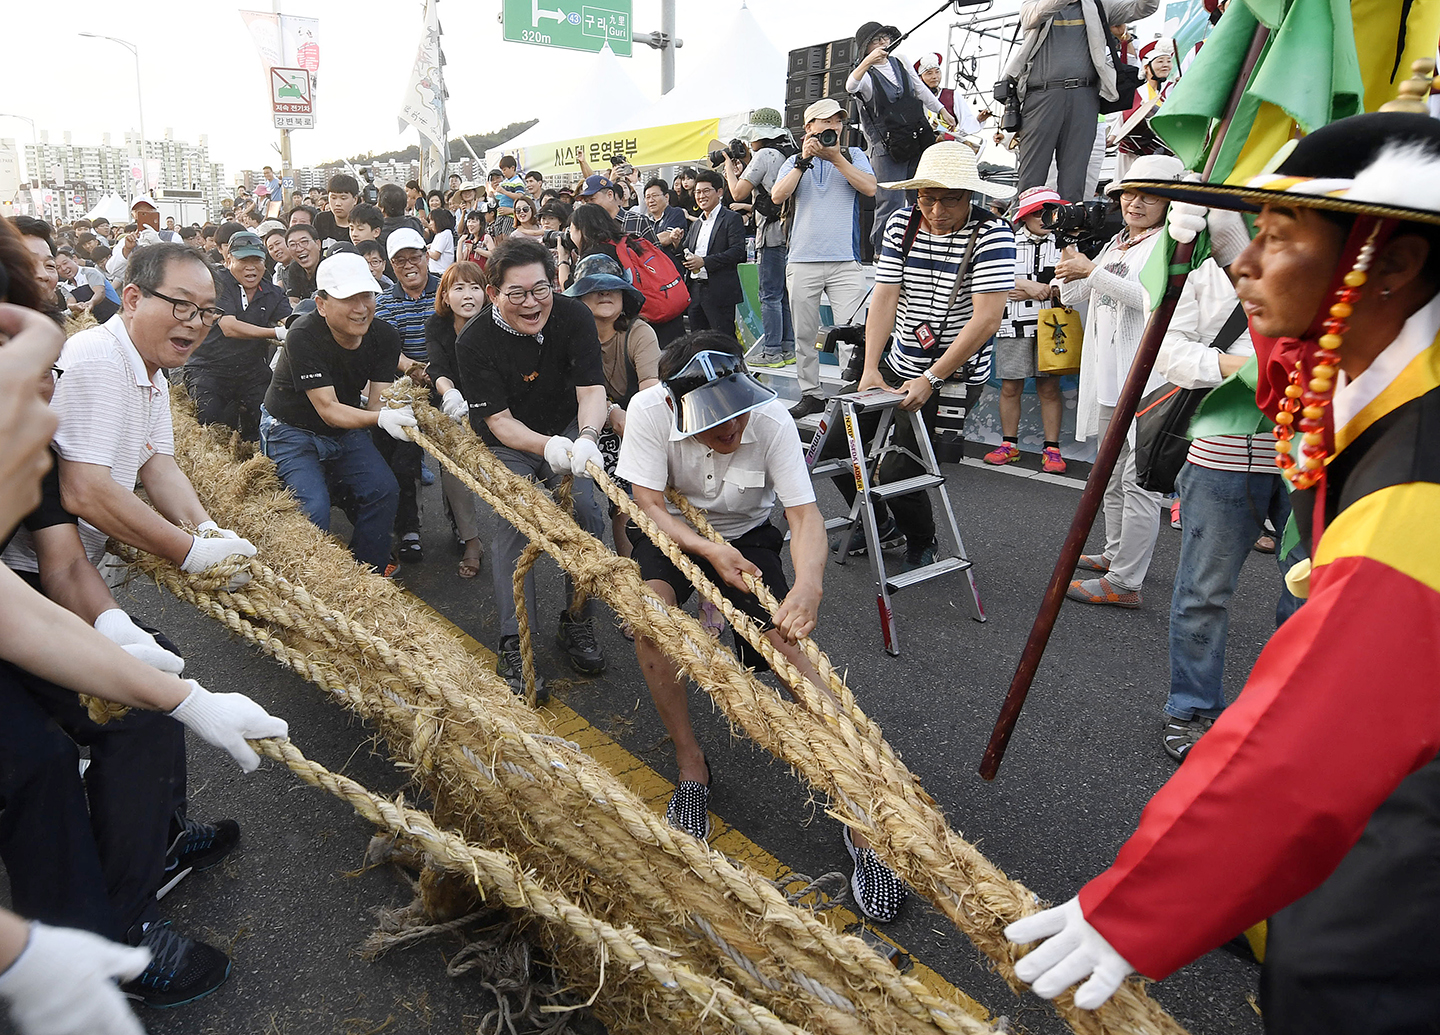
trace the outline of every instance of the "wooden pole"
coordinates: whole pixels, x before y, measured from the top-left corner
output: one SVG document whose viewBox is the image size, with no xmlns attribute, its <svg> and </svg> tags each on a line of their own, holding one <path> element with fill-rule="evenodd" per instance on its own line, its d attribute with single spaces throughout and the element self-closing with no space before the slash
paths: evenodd
<svg viewBox="0 0 1440 1035">
<path fill-rule="evenodd" d="M 1177 245 L 1170 267 L 1179 271 L 1170 274 L 1163 297 L 1149 320 L 1054 569 L 979 768 L 980 775 L 988 781 L 995 777 L 1058 617 L 1065 595 L 1136 411 L 1184 285 L 1195 246 L 1195 241 Z M 1207 178 L 1214 169 L 1224 138 L 1269 37 L 1269 28 L 1259 23 L 1214 135 L 1204 174 Z"/>
</svg>

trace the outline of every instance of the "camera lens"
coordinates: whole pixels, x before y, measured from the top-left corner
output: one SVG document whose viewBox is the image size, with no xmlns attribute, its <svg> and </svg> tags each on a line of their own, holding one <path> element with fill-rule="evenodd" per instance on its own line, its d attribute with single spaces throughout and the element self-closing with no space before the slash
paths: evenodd
<svg viewBox="0 0 1440 1035">
<path fill-rule="evenodd" d="M 821 132 L 818 137 L 819 141 L 822 146 L 827 148 L 835 146 L 838 142 L 838 132 L 833 129 L 826 129 Z"/>
</svg>

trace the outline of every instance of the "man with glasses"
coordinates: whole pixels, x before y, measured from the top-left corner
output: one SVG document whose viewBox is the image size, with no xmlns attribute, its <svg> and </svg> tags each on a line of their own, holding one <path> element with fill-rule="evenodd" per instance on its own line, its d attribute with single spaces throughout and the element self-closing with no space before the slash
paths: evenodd
<svg viewBox="0 0 1440 1035">
<path fill-rule="evenodd" d="M 822 293 L 828 297 L 836 325 L 854 323 L 864 302 L 866 285 L 861 265 L 860 196 L 874 196 L 878 187 L 869 161 L 860 150 L 839 146 L 839 137 L 845 127 L 843 111 L 837 102 L 827 97 L 806 107 L 802 150 L 782 164 L 770 196 L 781 206 L 794 195 L 794 218 L 791 225 L 786 276 L 795 338 L 797 378 L 802 400 L 789 411 L 797 419 L 823 410 L 826 401 L 820 385 L 817 339 Z"/>
<path fill-rule="evenodd" d="M 401 348 L 397 373 L 427 387 L 430 383 L 425 371 L 428 354 L 425 331 L 426 320 L 435 313 L 435 301 L 440 278 L 430 271 L 425 241 L 419 233 L 408 227 L 400 227 L 391 233 L 386 242 L 389 261 L 395 273 L 395 284 L 376 299 L 376 318 L 391 325 L 400 334 Z M 399 538 L 396 559 L 402 564 L 419 562 L 423 559 L 418 498 L 423 452 L 416 443 L 376 436 L 376 444 L 394 473 L 401 489 L 395 531 Z"/>
<path fill-rule="evenodd" d="M 394 380 L 400 349 L 399 335 L 389 324 L 375 319 L 375 297 L 380 290 L 363 256 L 342 252 L 323 261 L 317 271 L 316 309 L 294 320 L 265 397 L 260 426 L 262 451 L 276 463 L 277 472 L 317 527 L 329 532 L 332 485 L 344 487 L 353 501 L 351 552 L 358 561 L 391 576 L 391 532 L 400 497 L 397 481 L 372 441 L 369 429 L 377 427 L 396 440 L 408 441 L 404 428 L 417 424 L 410 407 L 384 408 L 382 394 Z"/>
<path fill-rule="evenodd" d="M 746 258 L 746 231 L 741 217 L 722 204 L 725 180 L 716 170 L 704 170 L 697 174 L 693 194 L 701 216 L 689 226 L 684 245 L 684 265 L 689 274 L 691 301 L 688 311 L 691 331 L 714 329 L 734 336 L 736 321 L 736 306 L 744 299 L 737 268 Z"/>
<path fill-rule="evenodd" d="M 592 314 L 583 302 L 553 292 L 554 254 L 537 241 L 511 238 L 500 243 L 488 261 L 490 311 L 471 320 L 456 341 L 456 362 L 462 395 L 468 400 L 471 427 L 509 469 L 554 490 L 566 475 L 575 474 L 572 490 L 575 520 L 588 532 L 601 538 L 607 522 L 585 467 L 589 461 L 604 466 L 597 442 L 608 413 L 601 348 Z M 495 600 L 501 621 L 496 670 L 518 694 L 524 691 L 513 582 L 516 563 L 528 539 L 502 520 L 491 547 Z M 556 641 L 576 671 L 589 677 L 605 671 L 605 658 L 595 638 L 592 598 L 580 614 L 561 611 Z M 533 614 L 533 574 L 526 579 L 527 607 Z M 537 679 L 537 697 L 548 696 L 542 681 Z M 567 576 L 565 601 L 572 601 L 573 589 Z"/>
</svg>

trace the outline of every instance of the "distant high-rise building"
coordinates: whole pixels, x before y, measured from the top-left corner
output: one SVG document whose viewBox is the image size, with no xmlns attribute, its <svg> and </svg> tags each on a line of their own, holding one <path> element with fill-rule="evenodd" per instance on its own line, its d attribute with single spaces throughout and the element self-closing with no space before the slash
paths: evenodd
<svg viewBox="0 0 1440 1035">
<path fill-rule="evenodd" d="M 26 168 L 31 180 L 38 180 L 41 186 L 54 188 L 59 207 L 54 217 L 66 221 L 78 217 L 105 194 L 114 192 L 129 200 L 141 192 L 139 161 L 141 144 L 138 133 L 126 132 L 123 146 L 113 146 L 107 133 L 99 146 L 72 145 L 68 131 L 61 145 L 50 144 L 48 132 L 41 131 L 39 144 L 25 145 Z M 218 212 L 221 198 L 226 194 L 223 163 L 210 162 L 207 135 L 201 135 L 197 146 L 173 139 L 173 131 L 167 128 L 161 138 L 147 138 L 144 143 L 147 178 L 158 191 L 199 191 L 210 213 Z"/>
</svg>

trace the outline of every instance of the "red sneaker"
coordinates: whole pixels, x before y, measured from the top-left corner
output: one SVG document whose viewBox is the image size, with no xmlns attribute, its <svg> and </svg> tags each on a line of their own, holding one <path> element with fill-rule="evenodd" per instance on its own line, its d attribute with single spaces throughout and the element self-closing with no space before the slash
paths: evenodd
<svg viewBox="0 0 1440 1035">
<path fill-rule="evenodd" d="M 1059 449 L 1055 447 L 1047 447 L 1042 450 L 1042 470 L 1048 473 L 1064 473 L 1067 468 L 1066 462 L 1063 458 Z"/>
<path fill-rule="evenodd" d="M 998 466 L 1018 461 L 1022 458 L 1017 444 L 1007 442 L 1003 443 L 983 457 L 985 463 Z"/>
</svg>

